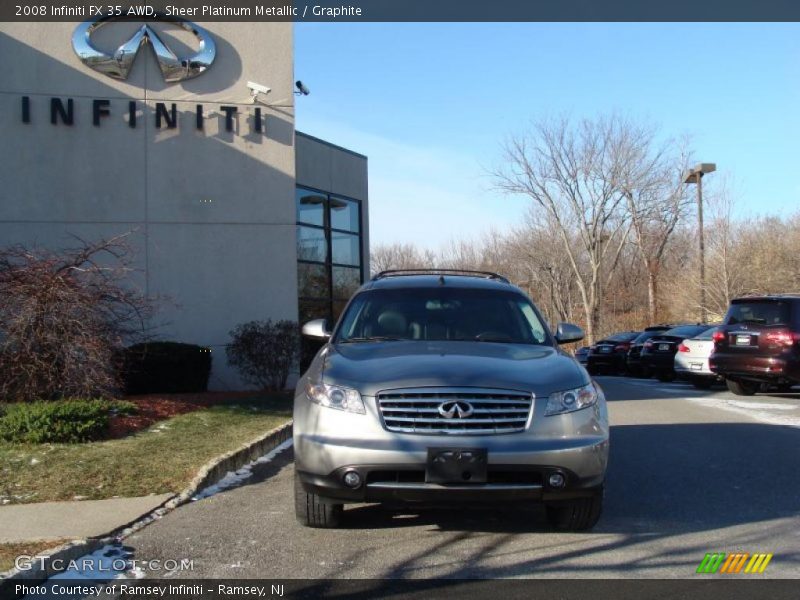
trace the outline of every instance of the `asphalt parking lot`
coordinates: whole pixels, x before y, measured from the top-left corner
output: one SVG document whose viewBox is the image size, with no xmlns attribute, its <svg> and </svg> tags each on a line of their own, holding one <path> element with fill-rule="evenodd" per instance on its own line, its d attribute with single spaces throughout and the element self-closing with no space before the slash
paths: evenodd
<svg viewBox="0 0 800 600">
<path fill-rule="evenodd" d="M 536 577 L 671 578 L 696 577 L 695 571 L 706 552 L 770 552 L 775 555 L 765 573 L 757 577 L 800 577 L 800 394 L 735 397 L 721 387 L 703 393 L 686 384 L 599 376 L 608 397 L 612 427 L 610 465 L 603 518 L 591 533 L 554 533 L 548 530 L 541 507 L 510 510 L 502 506 L 485 510 L 453 508 L 419 511 L 392 512 L 377 506 L 349 506 L 343 530 L 307 530 L 296 523 L 293 510 L 291 449 L 282 453 L 274 462 L 259 467 L 254 477 L 240 487 L 184 506 L 127 539 L 138 560 L 192 558 L 195 570 L 169 574 L 177 577 L 262 578 L 459 578 Z"/>
</svg>

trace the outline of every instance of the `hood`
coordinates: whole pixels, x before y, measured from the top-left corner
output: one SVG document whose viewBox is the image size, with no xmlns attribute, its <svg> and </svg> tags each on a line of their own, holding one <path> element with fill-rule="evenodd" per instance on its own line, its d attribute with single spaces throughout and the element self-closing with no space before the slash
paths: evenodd
<svg viewBox="0 0 800 600">
<path fill-rule="evenodd" d="M 372 396 L 379 391 L 389 389 L 436 386 L 501 388 L 535 392 L 538 397 L 558 391 L 584 385 L 590 381 L 588 375 L 575 359 L 552 347 L 482 342 L 465 342 L 390 341 L 329 345 L 325 358 L 323 381 L 355 388 L 365 395 Z"/>
</svg>

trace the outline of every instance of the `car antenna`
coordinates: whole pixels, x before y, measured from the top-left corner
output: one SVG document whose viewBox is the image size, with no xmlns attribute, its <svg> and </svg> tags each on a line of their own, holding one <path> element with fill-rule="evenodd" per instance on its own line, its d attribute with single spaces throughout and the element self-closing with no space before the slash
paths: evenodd
<svg viewBox="0 0 800 600">
<path fill-rule="evenodd" d="M 442 285 L 446 284 L 445 283 L 444 275 L 440 275 L 439 279 L 439 283 Z"/>
</svg>

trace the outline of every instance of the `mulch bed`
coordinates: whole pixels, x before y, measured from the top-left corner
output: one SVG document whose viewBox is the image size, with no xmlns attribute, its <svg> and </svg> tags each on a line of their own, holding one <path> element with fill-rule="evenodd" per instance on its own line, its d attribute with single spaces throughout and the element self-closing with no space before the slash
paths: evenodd
<svg viewBox="0 0 800 600">
<path fill-rule="evenodd" d="M 241 398 L 252 398 L 255 392 L 249 391 L 237 392 L 211 392 L 187 394 L 155 394 L 125 397 L 125 400 L 132 402 L 139 408 L 136 415 L 115 415 L 110 418 L 108 439 L 118 439 L 147 428 L 158 422 L 172 417 Z"/>
</svg>

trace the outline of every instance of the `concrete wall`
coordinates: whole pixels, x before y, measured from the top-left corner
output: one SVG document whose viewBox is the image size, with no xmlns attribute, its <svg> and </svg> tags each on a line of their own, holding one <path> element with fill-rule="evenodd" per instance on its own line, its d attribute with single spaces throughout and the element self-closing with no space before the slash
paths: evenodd
<svg viewBox="0 0 800 600">
<path fill-rule="evenodd" d="M 142 48 L 127 81 L 117 81 L 83 66 L 71 48 L 74 23 L 0 23 L 0 245 L 19 242 L 57 248 L 71 243 L 73 234 L 90 240 L 129 231 L 140 273 L 131 280 L 149 294 L 167 297 L 158 318 L 161 338 L 212 346 L 214 364 L 213 389 L 241 387 L 237 375 L 227 368 L 224 350 L 230 328 L 250 319 L 297 319 L 294 186 L 295 178 L 292 35 L 291 23 L 199 23 L 213 34 L 217 47 L 217 60 L 205 74 L 182 83 L 165 84 L 150 48 Z M 246 84 L 249 79 L 273 88 L 268 99 L 273 108 L 262 107 L 266 133 L 253 133 L 253 107 Z M 113 49 L 128 39 L 137 25 L 121 22 L 103 26 L 92 40 L 102 49 Z M 50 98 L 74 99 L 74 125 L 50 124 Z M 178 128 L 156 130 L 154 111 L 156 102 L 178 103 Z M 165 42 L 179 54 L 192 52 L 193 39 L 174 27 L 157 25 Z M 92 99 L 110 99 L 110 114 L 97 126 L 92 124 Z M 221 105 L 232 105 L 240 109 L 232 132 L 225 129 Z M 363 196 L 353 181 L 329 173 L 332 182 Z M 130 100 L 137 101 L 137 127 L 129 127 L 126 111 Z M 21 96 L 30 97 L 31 123 L 21 122 Z M 204 104 L 204 131 L 195 129 L 195 105 Z"/>
</svg>

